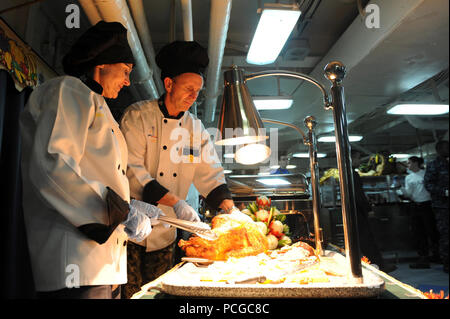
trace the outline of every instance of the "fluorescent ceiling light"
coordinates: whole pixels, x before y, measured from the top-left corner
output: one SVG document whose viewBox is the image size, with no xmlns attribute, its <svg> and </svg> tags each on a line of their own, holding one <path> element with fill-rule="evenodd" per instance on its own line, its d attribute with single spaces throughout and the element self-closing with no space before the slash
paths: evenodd
<svg viewBox="0 0 450 319">
<path fill-rule="evenodd" d="M 291 184 L 290 182 L 284 179 L 278 178 L 268 178 L 264 179 L 257 179 L 255 180 L 266 185 L 272 186 L 281 185 L 287 185 Z"/>
<path fill-rule="evenodd" d="M 291 156 L 298 158 L 309 158 L 309 153 L 295 153 Z M 319 158 L 323 158 L 327 156 L 326 155 L 325 153 L 317 153 L 317 157 Z"/>
<path fill-rule="evenodd" d="M 398 104 L 387 111 L 388 114 L 401 115 L 438 115 L 445 114 L 449 112 L 449 105 L 439 104 Z"/>
<path fill-rule="evenodd" d="M 403 159 L 408 158 L 412 156 L 411 154 L 391 154 L 391 156 L 396 158 L 399 159 Z"/>
<path fill-rule="evenodd" d="M 235 154 L 233 153 L 227 153 L 222 156 L 225 158 L 234 158 L 235 156 Z"/>
<path fill-rule="evenodd" d="M 336 142 L 336 140 L 335 136 L 323 136 L 318 138 L 318 142 Z M 349 141 L 352 142 L 356 142 L 361 141 L 363 137 L 358 135 L 350 135 L 349 137 Z"/>
<path fill-rule="evenodd" d="M 293 169 L 297 167 L 296 165 L 288 165 L 287 164 L 286 169 Z"/>
<path fill-rule="evenodd" d="M 273 63 L 277 58 L 298 20 L 301 13 L 297 5 L 275 4 L 265 4 L 261 14 L 260 19 L 249 49 L 246 61 L 251 64 L 256 64 L 261 65 Z"/>
<path fill-rule="evenodd" d="M 225 169 L 224 172 L 224 174 L 228 174 L 232 173 L 232 170 L 229 170 Z"/>
<path fill-rule="evenodd" d="M 292 106 L 293 102 L 293 101 L 292 97 L 286 96 L 256 96 L 252 98 L 256 108 L 256 109 L 261 110 L 275 110 L 288 109 Z"/>
</svg>

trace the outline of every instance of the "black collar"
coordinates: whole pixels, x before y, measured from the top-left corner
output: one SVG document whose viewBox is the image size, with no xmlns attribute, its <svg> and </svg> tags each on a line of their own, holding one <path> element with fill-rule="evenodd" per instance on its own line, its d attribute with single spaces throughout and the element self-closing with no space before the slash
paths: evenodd
<svg viewBox="0 0 450 319">
<path fill-rule="evenodd" d="M 164 102 L 165 98 L 166 95 L 164 93 L 158 100 L 159 109 L 160 109 L 163 114 L 165 118 L 175 119 L 179 119 L 182 118 L 185 112 L 180 112 L 177 116 L 173 116 L 169 115 L 167 108 Z"/>
<path fill-rule="evenodd" d="M 101 85 L 97 82 L 91 78 L 83 75 L 83 76 L 80 77 L 80 80 L 93 91 L 98 94 L 101 95 L 102 95 L 103 89 Z"/>
</svg>

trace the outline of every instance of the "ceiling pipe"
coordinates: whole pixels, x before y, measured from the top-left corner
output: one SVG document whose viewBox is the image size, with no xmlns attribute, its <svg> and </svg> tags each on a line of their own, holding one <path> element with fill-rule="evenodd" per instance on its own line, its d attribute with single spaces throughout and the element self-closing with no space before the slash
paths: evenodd
<svg viewBox="0 0 450 319">
<path fill-rule="evenodd" d="M 102 19 L 98 10 L 97 9 L 97 8 L 92 1 L 85 0 L 81 0 L 79 1 L 82 7 L 92 25 L 94 25 Z"/>
<path fill-rule="evenodd" d="M 161 74 L 160 70 L 155 61 L 155 56 L 156 56 L 148 25 L 142 0 L 128 0 L 128 2 L 137 30 L 144 51 L 151 68 L 153 72 L 153 80 L 157 88 L 159 95 L 162 95 L 164 92 L 164 87 L 161 79 L 160 78 Z"/>
<path fill-rule="evenodd" d="M 176 40 L 176 0 L 171 0 L 170 7 L 169 29 L 169 43 L 170 43 Z"/>
<path fill-rule="evenodd" d="M 193 36 L 193 26 L 192 11 L 192 7 L 191 0 L 181 0 L 181 8 L 182 18 L 184 37 L 184 41 L 194 41 Z M 197 106 L 198 106 L 197 102 L 194 102 L 190 109 L 190 112 L 196 116 L 198 116 L 198 110 Z"/>
<path fill-rule="evenodd" d="M 193 32 L 192 13 L 192 9 L 191 0 L 181 0 L 181 6 L 182 16 L 184 35 L 184 40 L 187 41 L 193 41 Z"/>
<path fill-rule="evenodd" d="M 208 53 L 210 61 L 207 72 L 206 91 L 204 105 L 205 113 L 204 118 L 205 122 L 212 123 L 214 120 L 217 103 L 217 99 L 219 94 L 219 82 L 221 74 L 221 68 L 226 41 L 231 9 L 232 0 L 211 0 L 210 21 L 210 27 Z"/>
<path fill-rule="evenodd" d="M 148 66 L 141 44 L 127 5 L 124 0 L 79 0 L 90 21 L 93 25 L 102 20 L 109 22 L 117 21 L 123 24 L 128 29 L 128 39 L 136 64 L 133 70 L 133 85 L 137 86 L 138 91 L 143 99 L 156 99 L 160 97 L 152 77 L 153 73 Z"/>
</svg>

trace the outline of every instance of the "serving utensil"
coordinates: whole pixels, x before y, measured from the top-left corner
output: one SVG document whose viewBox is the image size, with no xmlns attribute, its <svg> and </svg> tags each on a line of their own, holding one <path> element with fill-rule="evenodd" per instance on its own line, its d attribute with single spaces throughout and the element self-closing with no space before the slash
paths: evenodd
<svg viewBox="0 0 450 319">
<path fill-rule="evenodd" d="M 158 216 L 158 220 L 162 222 L 170 225 L 187 231 L 195 234 L 198 236 L 203 238 L 207 240 L 215 240 L 219 237 L 213 232 L 208 224 L 201 222 L 195 222 L 183 220 L 166 216 Z"/>
</svg>

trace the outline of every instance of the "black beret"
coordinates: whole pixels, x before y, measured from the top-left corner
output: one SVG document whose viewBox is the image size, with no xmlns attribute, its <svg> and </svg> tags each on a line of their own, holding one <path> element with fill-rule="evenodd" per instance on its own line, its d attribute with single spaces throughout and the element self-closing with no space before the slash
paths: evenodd
<svg viewBox="0 0 450 319">
<path fill-rule="evenodd" d="M 155 59 L 157 64 L 161 70 L 161 79 L 163 80 L 167 77 L 172 78 L 183 73 L 196 73 L 203 76 L 206 68 L 209 64 L 209 60 L 207 50 L 198 43 L 194 41 L 175 41 L 165 46 L 160 50 Z"/>
<path fill-rule="evenodd" d="M 100 21 L 95 25 L 88 29 L 75 43 L 67 54 L 63 58 L 63 64 L 64 72 L 69 75 L 78 76 L 82 75 L 97 65 L 105 64 L 126 63 L 130 63 L 135 64 L 132 52 L 127 39 L 127 30 L 120 22 L 110 22 Z"/>
</svg>

